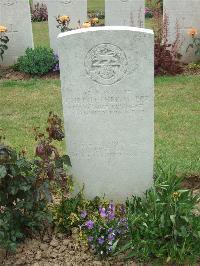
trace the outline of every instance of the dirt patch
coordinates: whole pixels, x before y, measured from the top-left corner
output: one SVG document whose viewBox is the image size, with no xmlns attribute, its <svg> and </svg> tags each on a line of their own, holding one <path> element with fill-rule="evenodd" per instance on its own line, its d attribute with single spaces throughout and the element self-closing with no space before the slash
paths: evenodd
<svg viewBox="0 0 200 266">
<path fill-rule="evenodd" d="M 67 237 L 61 234 L 46 234 L 42 237 L 39 236 L 34 239 L 29 239 L 19 246 L 16 253 L 10 253 L 6 254 L 5 250 L 0 250 L 0 265 L 4 265 L 9 266 L 13 265 L 36 266 L 60 266 L 58 265 L 67 266 L 79 265 L 88 266 L 109 266 L 113 265 L 118 266 L 126 265 L 135 266 L 137 265 L 133 262 L 126 263 L 119 259 L 117 260 L 101 261 L 96 258 L 88 249 L 88 247 L 78 240 L 78 236 L 75 230 L 71 237 Z"/>
<path fill-rule="evenodd" d="M 5 69 L 0 69 L 0 80 L 11 80 L 15 81 L 20 80 L 29 80 L 33 78 L 35 78 L 34 77 L 28 74 L 18 71 L 13 70 L 12 68 L 6 68 L 8 69 L 3 68 Z M 58 71 L 53 72 L 53 71 L 50 72 L 42 76 L 35 76 L 38 78 L 46 80 L 47 79 L 59 79 L 60 77 L 60 75 Z"/>
<path fill-rule="evenodd" d="M 182 184 L 182 187 L 188 189 L 196 190 L 200 189 L 200 175 L 193 175 L 186 177 Z"/>
</svg>

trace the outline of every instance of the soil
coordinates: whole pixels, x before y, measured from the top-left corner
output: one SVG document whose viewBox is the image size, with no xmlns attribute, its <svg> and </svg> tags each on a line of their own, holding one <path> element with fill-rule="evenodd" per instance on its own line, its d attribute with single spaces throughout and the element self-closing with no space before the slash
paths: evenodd
<svg viewBox="0 0 200 266">
<path fill-rule="evenodd" d="M 10 253 L 6 254 L 5 250 L 0 250 L 0 265 L 4 265 L 9 266 L 13 265 L 36 266 L 76 266 L 82 265 L 85 266 L 109 266 L 113 265 L 118 266 L 126 265 L 133 266 L 137 265 L 133 262 L 126 263 L 118 258 L 118 260 L 102 261 L 98 260 L 88 249 L 86 245 L 85 247 L 78 239 L 77 233 L 73 233 L 72 236 L 67 238 L 65 235 L 52 233 L 48 233 L 42 237 L 38 236 L 33 239 L 28 239 L 17 249 L 16 253 Z"/>
<path fill-rule="evenodd" d="M 33 78 L 34 77 L 30 75 L 19 71 L 16 71 L 11 68 L 1 68 L 0 71 L 0 80 L 11 80 L 15 81 L 20 80 L 28 80 Z M 60 76 L 58 71 L 53 72 L 53 71 L 50 72 L 40 77 L 37 76 L 37 78 L 46 79 L 59 79 Z"/>
<path fill-rule="evenodd" d="M 182 184 L 183 188 L 195 190 L 199 190 L 200 188 L 200 175 L 193 175 L 186 177 Z"/>
</svg>

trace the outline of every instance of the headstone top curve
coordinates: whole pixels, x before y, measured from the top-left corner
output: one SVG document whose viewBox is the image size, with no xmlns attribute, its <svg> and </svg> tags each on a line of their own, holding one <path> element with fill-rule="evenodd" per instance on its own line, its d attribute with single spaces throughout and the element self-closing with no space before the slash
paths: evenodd
<svg viewBox="0 0 200 266">
<path fill-rule="evenodd" d="M 80 33 L 104 31 L 127 31 L 138 32 L 150 34 L 154 35 L 154 34 L 153 30 L 144 28 L 133 27 L 125 26 L 103 26 L 101 27 L 97 27 L 83 28 L 70 31 L 62 33 L 59 34 L 57 38 L 62 38 L 62 37 L 76 34 Z"/>
</svg>

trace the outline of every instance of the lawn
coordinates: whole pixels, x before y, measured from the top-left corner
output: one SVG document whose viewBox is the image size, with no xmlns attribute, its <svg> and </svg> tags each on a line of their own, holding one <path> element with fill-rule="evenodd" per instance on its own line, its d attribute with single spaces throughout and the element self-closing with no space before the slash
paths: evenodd
<svg viewBox="0 0 200 266">
<path fill-rule="evenodd" d="M 169 164 L 177 165 L 177 171 L 181 173 L 196 173 L 200 172 L 199 151 L 200 140 L 199 136 L 200 126 L 200 106 L 199 102 L 200 96 L 200 76 L 178 76 L 176 77 L 160 77 L 155 79 L 155 162 L 159 159 L 163 160 Z M 33 79 L 28 81 L 0 81 L 1 94 L 0 101 L 1 110 L 0 115 L 0 127 L 4 135 L 6 135 L 7 143 L 15 147 L 19 150 L 25 147 L 27 148 L 29 156 L 33 156 L 34 137 L 32 129 L 38 126 L 44 130 L 46 125 L 45 123 L 48 115 L 48 112 L 52 110 L 62 116 L 62 110 L 60 88 L 60 80 L 47 80 Z M 64 154 L 65 148 L 63 143 L 58 145 L 60 149 Z"/>
</svg>

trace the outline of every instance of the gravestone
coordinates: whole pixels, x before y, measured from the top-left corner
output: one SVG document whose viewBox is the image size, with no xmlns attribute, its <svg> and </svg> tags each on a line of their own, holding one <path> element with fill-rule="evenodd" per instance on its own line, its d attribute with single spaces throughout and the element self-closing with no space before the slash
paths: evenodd
<svg viewBox="0 0 200 266">
<path fill-rule="evenodd" d="M 64 15 L 69 16 L 71 20 L 70 21 L 69 27 L 75 29 L 73 28 L 77 28 L 79 19 L 81 23 L 85 22 L 87 19 L 87 0 L 46 0 L 45 3 L 47 5 L 48 13 L 48 20 L 49 30 L 50 44 L 51 48 L 57 53 L 58 52 L 57 37 L 56 39 L 57 36 L 60 32 L 60 30 L 56 27 L 57 25 L 56 17 Z"/>
<path fill-rule="evenodd" d="M 168 27 L 168 39 L 169 43 L 173 43 L 176 39 L 177 31 L 180 36 L 179 41 L 181 45 L 179 48 L 179 52 L 183 55 L 182 60 L 184 62 L 191 62 L 195 60 L 199 60 L 200 58 L 194 55 L 194 49 L 190 49 L 186 52 L 188 45 L 192 42 L 192 38 L 188 33 L 191 28 L 195 28 L 198 29 L 198 33 L 199 35 L 200 19 L 200 0 L 164 0 L 164 12 L 167 18 L 169 26 Z"/>
<path fill-rule="evenodd" d="M 28 47 L 33 49 L 33 41 L 32 28 L 30 11 L 29 0 L 0 0 L 0 25 L 6 26 L 8 31 L 6 34 L 9 37 L 8 50 L 5 52 L 3 62 L 2 62 L 0 58 L 0 65 L 8 66 L 14 64 L 19 56 L 24 55 L 25 51 Z"/>
<path fill-rule="evenodd" d="M 87 29 L 81 29 L 58 35 L 61 77 L 63 109 L 68 153 L 71 159 L 73 176 L 80 186 L 85 183 L 85 195 L 90 198 L 101 196 L 105 193 L 106 197 L 115 200 L 122 201 L 133 194 L 141 195 L 152 184 L 153 176 L 153 154 L 154 108 L 153 99 L 154 91 L 153 34 L 151 30 L 128 27 L 98 27 Z"/>
<path fill-rule="evenodd" d="M 144 22 L 145 16 L 144 12 L 145 8 L 145 1 L 143 0 L 105 0 L 105 25 L 108 26 L 129 26 L 140 27 L 144 27 Z"/>
</svg>

